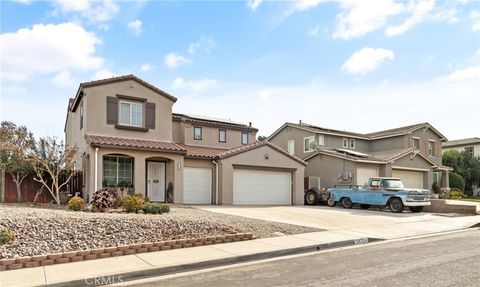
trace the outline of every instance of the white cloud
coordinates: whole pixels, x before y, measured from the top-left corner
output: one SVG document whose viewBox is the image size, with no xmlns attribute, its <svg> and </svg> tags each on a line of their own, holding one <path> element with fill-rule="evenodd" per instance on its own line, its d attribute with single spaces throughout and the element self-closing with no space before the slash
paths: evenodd
<svg viewBox="0 0 480 287">
<path fill-rule="evenodd" d="M 388 27 L 385 31 L 385 34 L 390 37 L 402 34 L 409 30 L 415 25 L 419 23 L 424 20 L 426 15 L 432 10 L 435 4 L 435 0 L 428 0 L 424 1 L 421 1 L 416 4 L 414 8 L 413 15 L 402 23 L 401 25 Z"/>
<path fill-rule="evenodd" d="M 98 1 L 90 0 L 54 0 L 54 6 L 62 12 L 65 13 L 78 13 L 82 17 L 92 22 L 103 22 L 111 20 L 118 13 L 120 9 L 118 5 L 112 0 L 102 0 Z"/>
<path fill-rule="evenodd" d="M 173 52 L 166 55 L 164 61 L 166 66 L 174 69 L 179 67 L 185 64 L 188 64 L 192 62 L 190 59 L 183 57 L 183 56 Z"/>
<path fill-rule="evenodd" d="M 211 50 L 212 49 L 216 47 L 216 43 L 211 36 L 201 36 L 200 39 L 195 42 L 191 43 L 188 48 L 188 53 L 191 55 L 195 54 L 198 50 L 201 50 L 208 54 Z"/>
<path fill-rule="evenodd" d="M 154 70 L 154 66 L 150 64 L 146 63 L 144 64 L 138 69 L 142 72 L 147 72 L 152 70 L 153 68 Z"/>
<path fill-rule="evenodd" d="M 478 84 L 480 81 L 480 65 L 476 66 L 473 66 L 457 70 L 444 77 L 441 77 L 440 80 L 455 81 L 468 81 L 472 80 L 477 81 Z"/>
<path fill-rule="evenodd" d="M 387 60 L 391 60 L 395 57 L 393 51 L 380 48 L 370 48 L 366 47 L 356 52 L 346 61 L 341 68 L 351 74 L 365 74 L 369 72 L 373 71 L 378 68 L 381 64 Z"/>
<path fill-rule="evenodd" d="M 211 88 L 216 85 L 216 80 L 205 78 L 207 79 L 191 80 L 186 80 L 181 77 L 179 77 L 174 80 L 172 84 L 173 88 L 181 90 L 189 90 L 195 93 L 203 92 L 204 91 Z"/>
<path fill-rule="evenodd" d="M 12 33 L 5 33 L 0 35 L 1 64 L 2 77 L 9 80 L 23 80 L 27 79 L 34 74 L 45 74 L 62 72 L 68 70 L 92 70 L 101 68 L 104 59 L 96 55 L 96 48 L 101 42 L 94 34 L 87 31 L 79 25 L 74 23 L 64 23 L 60 24 L 37 24 L 30 28 L 24 28 Z"/>
<path fill-rule="evenodd" d="M 317 6 L 319 4 L 324 2 L 328 2 L 328 0 L 297 0 L 299 1 L 295 1 L 295 8 L 300 11 L 302 11 L 310 9 Z"/>
<path fill-rule="evenodd" d="M 60 8 L 63 12 L 82 12 L 88 10 L 90 7 L 90 2 L 92 1 L 86 0 L 74 0 L 76 1 L 68 0 L 53 0 L 54 4 Z"/>
<path fill-rule="evenodd" d="M 320 27 L 318 25 L 316 26 L 310 30 L 308 32 L 309 35 L 313 37 L 318 36 L 320 31 Z"/>
<path fill-rule="evenodd" d="M 75 81 L 72 77 L 71 72 L 67 70 L 68 71 L 63 71 L 59 73 L 52 78 L 52 82 L 57 86 L 64 87 L 73 86 L 75 85 Z"/>
<path fill-rule="evenodd" d="M 341 5 L 342 12 L 337 16 L 338 22 L 337 26 L 333 34 L 333 38 L 339 38 L 347 40 L 357 37 L 361 37 L 370 32 L 379 29 L 385 25 L 387 17 L 400 14 L 405 10 L 404 4 L 395 3 L 393 0 L 377 1 L 373 4 L 369 1 L 355 0 L 342 0 L 340 5 Z"/>
<path fill-rule="evenodd" d="M 11 1 L 23 4 L 29 4 L 34 0 L 13 0 Z"/>
<path fill-rule="evenodd" d="M 91 80 L 98 80 L 110 78 L 117 76 L 114 73 L 107 69 L 102 69 L 97 71 L 92 75 Z"/>
<path fill-rule="evenodd" d="M 469 14 L 469 18 L 473 21 L 471 29 L 475 32 L 480 32 L 480 10 L 474 10 Z"/>
<path fill-rule="evenodd" d="M 139 36 L 141 34 L 142 30 L 142 21 L 137 19 L 137 20 L 132 21 L 128 23 L 128 28 L 135 36 Z"/>
<path fill-rule="evenodd" d="M 263 1 L 264 0 L 248 0 L 247 3 L 248 8 L 249 8 L 253 11 L 255 11 L 258 7 Z"/>
</svg>

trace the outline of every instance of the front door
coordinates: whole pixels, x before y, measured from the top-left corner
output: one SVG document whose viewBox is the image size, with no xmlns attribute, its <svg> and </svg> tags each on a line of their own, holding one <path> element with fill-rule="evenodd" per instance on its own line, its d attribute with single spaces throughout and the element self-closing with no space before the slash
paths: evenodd
<svg viewBox="0 0 480 287">
<path fill-rule="evenodd" d="M 147 162 L 147 195 L 151 201 L 156 201 L 165 202 L 165 162 Z"/>
</svg>

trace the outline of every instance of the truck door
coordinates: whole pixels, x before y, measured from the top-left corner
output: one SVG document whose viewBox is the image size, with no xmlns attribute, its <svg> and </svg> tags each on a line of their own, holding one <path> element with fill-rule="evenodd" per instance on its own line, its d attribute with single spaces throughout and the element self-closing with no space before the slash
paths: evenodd
<svg viewBox="0 0 480 287">
<path fill-rule="evenodd" d="M 382 200 L 384 191 L 381 187 L 381 180 L 379 179 L 372 179 L 370 182 L 369 187 L 366 191 L 365 194 L 365 198 L 364 203 L 366 204 L 379 205 L 383 205 Z"/>
</svg>

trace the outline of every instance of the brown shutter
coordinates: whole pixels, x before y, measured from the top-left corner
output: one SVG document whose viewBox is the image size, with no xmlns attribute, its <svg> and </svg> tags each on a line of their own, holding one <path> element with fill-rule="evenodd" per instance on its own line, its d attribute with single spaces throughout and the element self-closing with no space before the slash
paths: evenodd
<svg viewBox="0 0 480 287">
<path fill-rule="evenodd" d="M 150 129 L 155 129 L 155 103 L 146 102 L 145 105 L 145 128 Z"/>
<path fill-rule="evenodd" d="M 419 145 L 418 149 L 421 153 L 425 153 L 423 149 L 424 149 L 424 144 L 422 140 L 420 138 L 418 141 Z"/>
<path fill-rule="evenodd" d="M 410 136 L 408 138 L 408 147 L 411 148 L 413 147 L 413 138 L 414 137 Z"/>
<path fill-rule="evenodd" d="M 118 98 L 114 97 L 107 97 L 107 124 L 109 124 L 113 125 L 117 124 L 118 118 Z"/>
</svg>

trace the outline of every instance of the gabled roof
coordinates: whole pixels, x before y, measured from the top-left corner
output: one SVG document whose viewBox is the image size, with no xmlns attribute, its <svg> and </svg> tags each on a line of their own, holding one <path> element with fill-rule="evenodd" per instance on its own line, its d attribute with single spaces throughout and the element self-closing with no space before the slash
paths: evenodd
<svg viewBox="0 0 480 287">
<path fill-rule="evenodd" d="M 184 114 L 176 113 L 172 113 L 172 117 L 173 121 L 179 121 L 206 126 L 210 126 L 224 128 L 234 129 L 246 131 L 258 132 L 258 130 L 250 125 L 247 125 L 229 120 L 225 119 L 221 119 L 209 117 Z"/>
<path fill-rule="evenodd" d="M 267 146 L 284 155 L 292 159 L 305 166 L 308 164 L 303 160 L 295 156 L 289 154 L 289 153 L 275 145 L 267 141 L 260 141 L 262 142 L 257 142 L 223 151 L 216 156 L 216 158 L 221 159 L 227 158 L 230 157 L 249 151 L 265 146 Z"/>
<path fill-rule="evenodd" d="M 467 145 L 480 144 L 480 138 L 476 137 L 472 137 L 474 138 L 469 138 L 463 139 L 453 140 L 445 142 L 442 145 L 442 147 L 449 147 L 462 146 Z"/>
<path fill-rule="evenodd" d="M 86 88 L 104 85 L 120 82 L 131 80 L 136 82 L 145 87 L 165 97 L 174 102 L 176 102 L 177 98 L 160 89 L 145 81 L 139 78 L 132 74 L 127 75 L 98 80 L 80 83 L 78 90 L 74 99 L 70 106 L 70 110 L 74 111 L 83 95 L 83 89 Z"/>
<path fill-rule="evenodd" d="M 386 164 L 389 162 L 378 158 L 371 155 L 359 156 L 357 156 L 343 152 L 337 149 L 317 149 L 317 151 L 305 158 L 304 157 L 305 162 L 313 158 L 318 155 L 325 155 L 342 159 L 348 160 L 353 162 L 366 163 L 382 164 Z"/>
<path fill-rule="evenodd" d="M 93 147 L 105 147 L 135 150 L 154 151 L 176 153 L 185 154 L 186 150 L 181 146 L 175 143 L 171 142 L 167 142 L 148 140 L 133 139 L 127 138 L 111 137 L 107 136 L 91 135 L 85 134 L 84 138 L 89 145 Z"/>
<path fill-rule="evenodd" d="M 378 139 L 398 136 L 405 135 L 422 128 L 429 128 L 439 136 L 443 142 L 447 140 L 445 136 L 428 123 L 423 123 L 412 125 L 386 130 L 370 133 L 364 134 L 346 131 L 331 129 L 324 128 L 309 124 L 303 123 L 296 124 L 287 122 L 278 129 L 267 138 L 270 140 L 282 130 L 288 126 L 320 134 L 327 134 L 347 137 L 368 140 L 374 140 Z"/>
<path fill-rule="evenodd" d="M 192 146 L 190 145 L 178 144 L 186 150 L 186 157 L 189 158 L 211 159 L 213 159 L 219 154 L 227 150 L 227 149 L 216 148 L 197 146 Z"/>
</svg>

